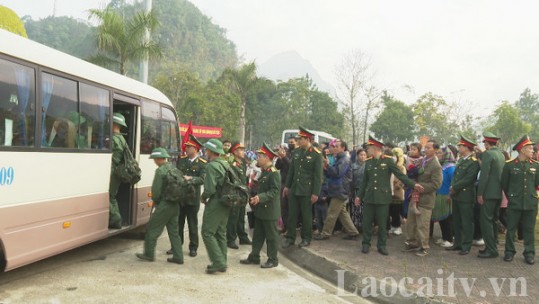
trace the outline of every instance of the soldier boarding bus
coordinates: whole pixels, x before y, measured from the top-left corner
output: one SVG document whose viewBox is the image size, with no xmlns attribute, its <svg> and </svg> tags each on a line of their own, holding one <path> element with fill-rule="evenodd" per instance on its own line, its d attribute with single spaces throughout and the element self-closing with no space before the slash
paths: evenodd
<svg viewBox="0 0 539 304">
<path fill-rule="evenodd" d="M 179 132 L 177 115 L 169 99 L 155 88 L 0 29 L 0 271 L 7 271 L 118 233 L 146 224 L 150 216 L 152 203 L 150 190 L 155 166 L 149 156 L 154 147 L 165 147 L 171 155 L 178 155 Z M 111 141 L 113 112 L 123 114 L 127 127 L 120 130 L 142 171 L 141 180 L 135 185 L 121 184 L 117 198 L 122 219 L 121 228 L 109 230 L 109 184 L 111 172 Z"/>
<path fill-rule="evenodd" d="M 335 138 L 331 134 L 324 132 L 320 131 L 308 130 L 314 134 L 314 142 L 320 143 L 329 142 Z M 292 137 L 297 137 L 299 130 L 297 129 L 288 129 L 283 131 L 281 143 L 284 144 L 288 145 L 288 140 Z"/>
</svg>

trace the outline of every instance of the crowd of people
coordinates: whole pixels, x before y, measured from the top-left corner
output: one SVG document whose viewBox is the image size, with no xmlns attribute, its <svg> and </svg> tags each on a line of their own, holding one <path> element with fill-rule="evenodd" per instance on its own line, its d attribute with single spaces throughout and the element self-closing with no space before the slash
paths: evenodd
<svg viewBox="0 0 539 304">
<path fill-rule="evenodd" d="M 484 151 L 472 139 L 462 136 L 458 144 L 442 147 L 433 139 L 424 144 L 414 143 L 402 148 L 371 138 L 361 147 L 349 150 L 346 142 L 338 139 L 320 144 L 313 142 L 314 134 L 301 126 L 297 137 L 290 138 L 288 143 L 271 148 L 265 144 L 256 151 L 247 151 L 242 143 L 211 139 L 204 144 L 191 134 L 185 146 L 185 152 L 174 166 L 166 160 L 171 157 L 164 148 L 155 148 L 150 157 L 158 165 L 152 186 L 152 199 L 156 207 L 149 222 L 143 252 L 137 254 L 138 259 L 154 261 L 156 241 L 166 226 L 171 244 L 169 263 L 184 264 L 182 249 L 184 225 L 187 220 L 189 235 L 189 256 L 196 257 L 198 246 L 198 213 L 201 203 L 205 204 L 201 233 L 211 263 L 205 271 L 209 274 L 227 271 L 227 249 L 239 249 L 239 245 L 251 245 L 251 253 L 238 263 L 260 265 L 264 269 L 278 266 L 279 231 L 284 237 L 281 248 L 286 249 L 294 245 L 299 235 L 299 248 L 309 246 L 312 240 L 324 241 L 334 237 L 335 231 L 340 230 L 345 240 L 355 240 L 361 237 L 361 253 L 369 254 L 373 234 L 377 235 L 377 251 L 384 256 L 389 254 L 386 245 L 388 234 L 401 235 L 406 224 L 404 250 L 421 257 L 428 256 L 435 223 L 439 224 L 442 236 L 433 243 L 462 255 L 468 255 L 472 245 L 485 246 L 479 253 L 478 258 L 498 258 L 499 232 L 505 233 L 504 261 L 511 262 L 516 252 L 514 244 L 516 237 L 524 243 L 524 260 L 530 265 L 535 263 L 534 233 L 539 197 L 539 167 L 537 147 L 526 135 L 512 148 L 518 155 L 512 159 L 497 147 L 498 137 L 488 131 L 483 134 Z M 172 167 L 181 170 L 185 181 L 195 188 L 193 195 L 181 202 L 166 200 L 167 173 Z M 223 190 L 229 181 L 228 171 L 234 171 L 240 184 L 250 188 L 250 198 L 242 203 L 232 205 L 224 201 Z M 118 183 L 111 178 L 111 227 L 120 222 L 114 198 Z M 115 114 L 114 135 L 125 123 L 123 117 Z M 249 218 L 249 226 L 254 228 L 252 242 L 246 231 L 245 215 Z M 267 243 L 267 261 L 261 265 L 260 250 Z M 113 165 L 118 163 L 119 152 L 113 147 Z"/>
</svg>

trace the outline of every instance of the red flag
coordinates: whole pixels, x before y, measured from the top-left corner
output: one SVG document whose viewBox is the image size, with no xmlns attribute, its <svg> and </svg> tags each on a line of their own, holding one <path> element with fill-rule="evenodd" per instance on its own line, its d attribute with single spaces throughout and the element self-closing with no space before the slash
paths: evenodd
<svg viewBox="0 0 539 304">
<path fill-rule="evenodd" d="M 182 144 L 181 148 L 182 154 L 185 153 L 186 144 L 189 140 L 189 136 L 193 133 L 192 126 L 192 122 L 190 119 L 188 126 L 188 127 L 185 133 L 183 138 L 182 139 Z"/>
</svg>

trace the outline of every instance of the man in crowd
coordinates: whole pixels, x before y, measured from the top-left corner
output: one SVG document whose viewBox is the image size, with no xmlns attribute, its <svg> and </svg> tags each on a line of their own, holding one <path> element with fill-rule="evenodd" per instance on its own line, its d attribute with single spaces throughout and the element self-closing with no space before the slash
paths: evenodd
<svg viewBox="0 0 539 304">
<path fill-rule="evenodd" d="M 201 186 L 204 182 L 206 160 L 198 156 L 198 153 L 202 145 L 194 135 L 189 135 L 189 139 L 185 146 L 186 154 L 182 156 L 177 163 L 177 167 L 186 175 L 191 177 L 191 183 L 195 188 L 195 193 L 194 197 L 188 198 L 186 202 L 182 202 L 179 213 L 179 234 L 183 244 L 185 239 L 184 236 L 184 225 L 187 218 L 189 237 L 189 256 L 194 257 L 196 256 L 199 243 L 198 228 L 198 212 L 200 208 L 200 202 Z M 171 249 L 166 254 L 172 254 Z"/>
<path fill-rule="evenodd" d="M 447 248 L 447 250 L 458 251 L 460 255 L 465 255 L 469 254 L 472 244 L 474 229 L 474 217 L 473 215 L 476 196 L 475 184 L 480 167 L 478 161 L 473 155 L 474 147 L 476 146 L 475 142 L 465 136 L 461 136 L 461 139 L 458 145 L 458 149 L 460 157 L 457 163 L 450 189 L 450 194 L 452 201 L 452 208 L 454 223 L 454 243 L 452 247 Z"/>
<path fill-rule="evenodd" d="M 152 215 L 148 224 L 144 242 L 144 252 L 135 254 L 140 259 L 150 261 L 155 261 L 155 250 L 158 238 L 162 233 L 166 225 L 171 244 L 172 258 L 167 258 L 167 262 L 179 264 L 183 264 L 183 254 L 181 246 L 181 241 L 178 232 L 178 222 L 179 206 L 178 202 L 167 200 L 165 190 L 167 181 L 166 176 L 169 170 L 173 169 L 173 165 L 166 160 L 171 157 L 164 148 L 155 148 L 150 155 L 150 159 L 154 159 L 155 164 L 159 167 L 156 170 L 152 185 L 152 199 L 155 205 L 155 210 Z"/>
<path fill-rule="evenodd" d="M 314 138 L 314 134 L 299 126 L 298 141 L 299 147 L 294 149 L 292 155 L 291 163 L 287 177 L 286 186 L 283 190 L 283 195 L 288 196 L 289 208 L 289 215 L 288 228 L 285 240 L 283 244 L 283 248 L 287 248 L 295 244 L 296 232 L 294 228 L 297 224 L 298 215 L 301 214 L 302 220 L 301 236 L 302 240 L 298 247 L 309 246 L 312 238 L 312 204 L 316 203 L 322 187 L 323 164 L 321 151 L 312 146 L 311 142 Z"/>
<path fill-rule="evenodd" d="M 285 187 L 285 184 L 287 177 L 290 165 L 290 160 L 287 150 L 284 144 L 278 148 L 277 156 L 278 157 L 275 163 L 275 167 L 279 170 L 281 178 L 281 193 L 280 197 L 281 207 L 281 215 L 283 227 L 283 231 L 281 232 L 286 232 L 287 228 L 288 218 L 288 197 L 282 195 L 282 192 Z"/>
<path fill-rule="evenodd" d="M 230 208 L 220 201 L 220 191 L 224 185 L 226 168 L 231 165 L 220 157 L 225 153 L 222 147 L 222 143 L 216 139 L 211 139 L 204 144 L 208 161 L 205 168 L 206 174 L 204 181 L 204 191 L 202 195 L 202 199 L 205 204 L 201 233 L 211 264 L 207 266 L 206 273 L 211 274 L 218 272 L 226 272 L 227 266 L 227 250 L 226 229 Z"/>
<path fill-rule="evenodd" d="M 428 255 L 429 243 L 429 230 L 431 221 L 432 211 L 434 207 L 436 198 L 436 193 L 442 183 L 442 168 L 436 155 L 436 153 L 440 148 L 439 144 L 430 139 L 424 147 L 425 155 L 420 165 L 417 182 L 425 189 L 422 193 L 419 193 L 419 200 L 416 206 L 419 212 L 408 212 L 408 237 L 405 245 L 407 250 L 419 249 L 416 256 L 424 256 Z"/>
<path fill-rule="evenodd" d="M 119 113 L 113 113 L 113 120 L 112 153 L 112 164 L 109 187 L 109 228 L 116 229 L 120 229 L 122 226 L 122 219 L 119 208 L 117 198 L 116 199 L 121 182 L 115 173 L 116 169 L 124 160 L 124 149 L 128 149 L 128 146 L 124 137 L 120 132 L 122 127 L 127 127 L 124 116 Z"/>
<path fill-rule="evenodd" d="M 479 253 L 478 258 L 493 258 L 498 257 L 497 246 L 498 230 L 498 226 L 497 222 L 502 198 L 501 179 L 502 170 L 505 163 L 505 158 L 502 153 L 497 147 L 498 137 L 490 132 L 483 132 L 485 151 L 481 153 L 480 172 L 477 194 L 477 202 L 481 205 L 480 216 L 480 223 L 482 235 L 485 245 L 485 249 Z"/>
<path fill-rule="evenodd" d="M 268 260 L 260 268 L 270 268 L 278 266 L 277 250 L 278 240 L 277 222 L 280 212 L 281 181 L 279 171 L 272 165 L 273 159 L 278 155 L 265 144 L 257 151 L 258 157 L 257 163 L 262 170 L 259 180 L 259 186 L 257 194 L 250 199 L 250 203 L 255 209 L 255 221 L 253 235 L 252 250 L 247 259 L 240 260 L 240 264 L 260 264 L 260 253 L 265 240 L 267 245 L 267 252 Z"/>
<path fill-rule="evenodd" d="M 372 227 L 373 221 L 378 227 L 378 240 L 377 244 L 378 252 L 383 255 L 389 255 L 386 247 L 387 233 L 387 221 L 390 203 L 392 198 L 391 185 L 391 174 L 393 174 L 407 186 L 421 192 L 424 190 L 422 186 L 406 177 L 398 168 L 392 158 L 382 155 L 383 143 L 370 136 L 367 145 L 367 153 L 370 158 L 365 162 L 364 176 L 355 198 L 355 205 L 359 206 L 364 203 L 363 216 L 363 228 L 362 253 L 367 254 L 370 249 L 370 244 L 372 236 Z"/>
<path fill-rule="evenodd" d="M 313 238 L 317 240 L 327 240 L 332 234 L 337 219 L 339 219 L 344 229 L 348 233 L 343 239 L 352 240 L 356 239 L 359 234 L 357 229 L 352 222 L 351 218 L 346 208 L 346 204 L 350 191 L 352 176 L 351 164 L 350 159 L 345 151 L 347 150 L 347 144 L 343 141 L 336 141 L 333 149 L 335 161 L 332 166 L 327 165 L 329 162 L 327 158 L 324 159 L 324 167 L 325 175 L 328 180 L 328 195 L 330 202 L 322 232 Z"/>
<path fill-rule="evenodd" d="M 231 209 L 227 225 L 227 247 L 234 249 L 239 249 L 239 247 L 236 243 L 236 238 L 239 238 L 240 245 L 250 245 L 251 243 L 245 229 L 245 222 L 246 206 L 236 206 Z M 235 142 L 230 146 L 229 152 L 233 158 L 231 165 L 244 185 L 248 186 L 247 173 L 247 163 L 245 159 L 245 146 L 239 142 Z"/>
<path fill-rule="evenodd" d="M 522 222 L 523 235 L 524 239 L 524 250 L 523 255 L 527 264 L 534 264 L 535 251 L 534 232 L 538 210 L 538 194 L 537 189 L 539 186 L 539 163 L 533 159 L 533 143 L 528 136 L 524 136 L 520 140 L 512 149 L 518 151 L 518 157 L 507 162 L 503 169 L 501 181 L 502 188 L 508 198 L 507 215 L 507 230 L 506 235 L 504 261 L 508 262 L 512 261 L 516 252 L 514 244 L 515 238 L 515 232 L 519 222 Z"/>
</svg>

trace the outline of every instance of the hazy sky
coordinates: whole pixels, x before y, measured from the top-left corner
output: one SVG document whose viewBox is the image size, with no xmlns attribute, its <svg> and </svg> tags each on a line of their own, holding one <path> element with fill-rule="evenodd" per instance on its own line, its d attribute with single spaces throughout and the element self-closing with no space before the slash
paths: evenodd
<svg viewBox="0 0 539 304">
<path fill-rule="evenodd" d="M 500 0 L 393 0 L 389 1 L 353 0 L 191 0 L 196 5 L 216 23 L 227 30 L 227 37 L 236 43 L 239 55 L 247 61 L 255 59 L 260 63 L 281 52 L 295 50 L 303 57 L 311 62 L 325 80 L 335 85 L 335 67 L 341 60 L 343 55 L 355 49 L 360 49 L 371 56 L 372 64 L 377 72 L 376 82 L 379 87 L 389 89 L 393 94 L 410 104 L 421 94 L 430 91 L 448 99 L 477 104 L 476 113 L 488 114 L 501 100 L 514 101 L 526 87 L 539 94 L 539 0 L 504 1 Z M 51 15 L 53 11 L 53 0 L 0 0 L 0 4 L 10 7 L 21 16 L 29 14 L 35 19 Z M 102 0 L 56 0 L 56 15 L 69 15 L 86 19 L 86 9 L 102 6 L 108 1 Z M 412 86 L 414 93 L 406 92 L 404 85 Z"/>
</svg>

